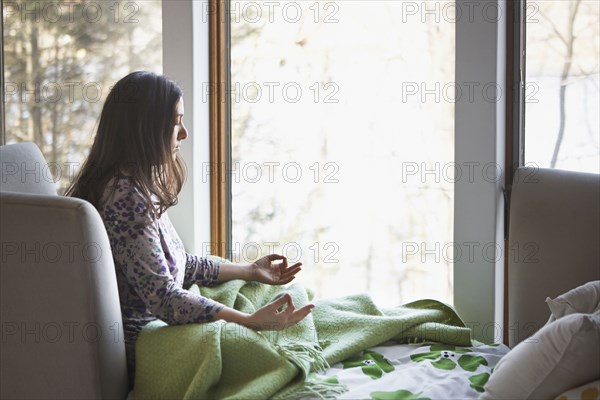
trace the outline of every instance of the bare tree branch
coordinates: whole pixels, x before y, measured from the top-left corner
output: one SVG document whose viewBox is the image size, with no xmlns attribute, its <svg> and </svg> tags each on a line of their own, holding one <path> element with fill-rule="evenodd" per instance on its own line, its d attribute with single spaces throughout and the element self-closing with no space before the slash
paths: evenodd
<svg viewBox="0 0 600 400">
<path fill-rule="evenodd" d="M 573 7 L 568 26 L 569 39 L 567 43 L 567 52 L 563 66 L 561 77 L 559 93 L 559 98 L 560 118 L 559 129 L 550 165 L 551 168 L 555 168 L 558 158 L 559 151 L 563 141 L 566 123 L 566 94 L 567 82 L 572 64 L 573 53 L 574 49 L 574 43 L 576 38 L 574 34 L 574 25 L 581 2 L 581 0 L 577 0 Z"/>
<path fill-rule="evenodd" d="M 568 47 L 568 41 L 565 39 L 556 26 L 553 22 L 552 19 L 547 16 L 543 13 L 541 9 L 540 8 L 539 12 L 546 20 L 552 29 L 556 36 L 557 37 Z"/>
</svg>

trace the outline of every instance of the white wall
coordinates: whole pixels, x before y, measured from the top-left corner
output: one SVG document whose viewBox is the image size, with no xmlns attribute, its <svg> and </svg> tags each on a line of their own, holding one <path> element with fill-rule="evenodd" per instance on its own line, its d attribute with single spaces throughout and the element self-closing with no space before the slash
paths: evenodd
<svg viewBox="0 0 600 400">
<path fill-rule="evenodd" d="M 163 73 L 180 84 L 184 92 L 185 114 L 184 120 L 189 132 L 189 138 L 183 143 L 181 153 L 188 168 L 188 179 L 179 197 L 179 204 L 169 210 L 169 215 L 181 238 L 188 252 L 199 255 L 203 254 L 203 244 L 210 243 L 210 183 L 203 173 L 209 160 L 209 104 L 203 95 L 209 76 L 208 54 L 209 56 L 207 5 L 206 1 L 171 0 L 163 2 Z"/>
<path fill-rule="evenodd" d="M 501 341 L 503 256 L 503 184 L 504 156 L 504 20 L 506 13 L 504 0 L 485 0 L 481 1 L 457 0 L 457 6 L 463 11 L 456 27 L 456 84 L 462 88 L 474 87 L 473 97 L 465 95 L 456 102 L 455 115 L 455 162 L 464 167 L 462 171 L 473 170 L 472 176 L 463 175 L 455 184 L 455 215 L 454 240 L 463 250 L 463 256 L 454 263 L 454 296 L 456 309 L 462 317 L 473 329 L 475 338 L 484 342 Z M 465 250 L 472 250 L 472 258 Z M 497 87 L 501 87 L 501 92 L 496 92 Z"/>
</svg>

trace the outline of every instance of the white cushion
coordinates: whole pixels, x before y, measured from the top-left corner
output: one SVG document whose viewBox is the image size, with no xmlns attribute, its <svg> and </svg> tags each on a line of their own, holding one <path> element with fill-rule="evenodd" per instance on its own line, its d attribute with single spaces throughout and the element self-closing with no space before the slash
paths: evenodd
<svg viewBox="0 0 600 400">
<path fill-rule="evenodd" d="M 589 282 L 553 299 L 547 298 L 546 302 L 552 314 L 550 321 L 558 319 L 570 314 L 579 313 L 592 313 L 600 311 L 600 280 Z"/>
<path fill-rule="evenodd" d="M 579 313 L 565 316 L 545 326 L 528 339 L 519 344 L 500 360 L 485 387 L 485 392 L 480 399 L 551 399 L 570 389 L 600 377 L 600 313 L 592 314 L 583 314 Z"/>
</svg>

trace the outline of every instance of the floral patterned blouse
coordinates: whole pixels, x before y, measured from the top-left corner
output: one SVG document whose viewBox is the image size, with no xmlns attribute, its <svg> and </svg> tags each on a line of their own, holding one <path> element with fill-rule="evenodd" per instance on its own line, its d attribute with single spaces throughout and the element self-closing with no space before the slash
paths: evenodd
<svg viewBox="0 0 600 400">
<path fill-rule="evenodd" d="M 134 347 L 137 336 L 145 324 L 158 318 L 169 324 L 200 323 L 210 321 L 223 306 L 212 300 L 192 293 L 184 289 L 195 283 L 206 286 L 215 284 L 219 274 L 219 263 L 191 255 L 187 253 L 166 212 L 158 219 L 153 219 L 149 214 L 142 200 L 141 192 L 134 186 L 131 177 L 120 175 L 109 182 L 100 205 L 99 210 L 108 234 L 115 265 L 123 321 L 128 363 L 130 368 L 130 380 L 134 362 Z"/>
</svg>

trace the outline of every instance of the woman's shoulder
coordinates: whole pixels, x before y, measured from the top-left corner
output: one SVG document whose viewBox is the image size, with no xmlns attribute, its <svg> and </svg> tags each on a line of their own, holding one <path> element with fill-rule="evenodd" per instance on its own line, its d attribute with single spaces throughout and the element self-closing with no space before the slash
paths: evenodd
<svg viewBox="0 0 600 400">
<path fill-rule="evenodd" d="M 137 188 L 132 177 L 127 175 L 117 174 L 108 181 L 104 188 L 103 195 L 100 203 L 103 204 L 111 200 L 125 198 L 131 198 L 141 196 L 141 192 Z"/>
<path fill-rule="evenodd" d="M 105 214 L 112 212 L 117 212 L 123 215 L 127 215 L 131 218 L 137 215 L 149 217 L 148 210 L 145 197 L 131 176 L 119 174 L 109 180 L 105 188 L 101 202 L 100 211 Z"/>
<path fill-rule="evenodd" d="M 149 212 L 142 192 L 131 177 L 123 176 L 114 176 L 106 186 L 104 193 L 105 199 L 100 208 L 99 212 L 111 241 L 111 246 L 117 246 L 125 240 L 130 239 L 137 240 L 143 235 L 148 235 L 144 233 L 145 227 L 152 226 L 157 226 L 157 221 L 154 214 Z"/>
</svg>

